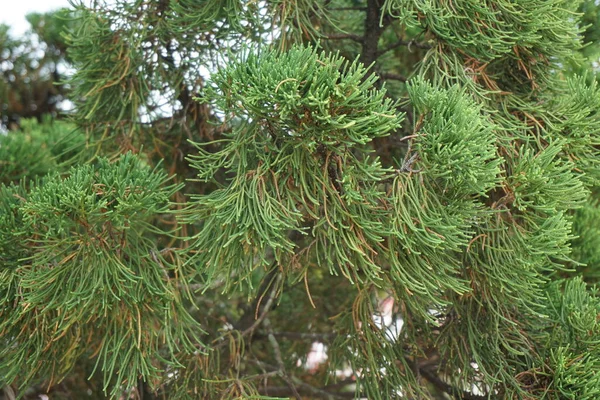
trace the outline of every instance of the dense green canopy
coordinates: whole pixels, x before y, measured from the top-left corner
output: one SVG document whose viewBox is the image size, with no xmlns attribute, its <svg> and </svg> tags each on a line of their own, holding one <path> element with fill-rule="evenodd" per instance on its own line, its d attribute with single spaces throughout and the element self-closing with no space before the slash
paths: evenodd
<svg viewBox="0 0 600 400">
<path fill-rule="evenodd" d="M 1 121 L 12 131 L 0 135 L 0 381 L 6 398 L 33 398 L 47 392 L 52 398 L 221 399 L 579 399 L 600 399 L 600 298 L 596 287 L 600 274 L 600 95 L 593 68 L 598 52 L 598 8 L 593 1 L 545 0 L 300 0 L 296 1 L 178 0 L 118 0 L 74 3 L 73 10 L 51 16 L 33 15 L 28 19 L 56 62 L 71 63 L 73 70 L 60 87 L 76 108 L 62 117 L 54 107 L 36 121 L 9 116 Z M 20 89 L 6 79 L 0 86 L 12 99 Z M 3 27 L 0 31 L 0 51 L 14 45 Z M 29 59 L 14 77 L 32 69 Z"/>
</svg>

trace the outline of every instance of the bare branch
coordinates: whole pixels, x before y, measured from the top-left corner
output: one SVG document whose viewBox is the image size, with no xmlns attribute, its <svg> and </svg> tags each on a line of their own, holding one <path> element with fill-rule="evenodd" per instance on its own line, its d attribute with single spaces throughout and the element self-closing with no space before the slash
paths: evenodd
<svg viewBox="0 0 600 400">
<path fill-rule="evenodd" d="M 365 35 L 361 55 L 361 61 L 365 66 L 369 66 L 376 61 L 377 57 L 379 40 L 384 29 L 380 24 L 381 8 L 383 4 L 382 0 L 367 0 L 367 6 L 365 22 Z"/>
<path fill-rule="evenodd" d="M 309 396 L 315 399 L 337 400 L 350 399 L 355 399 L 355 392 L 330 392 L 316 388 L 307 384 L 303 384 L 298 388 L 298 392 L 302 395 Z M 281 397 L 288 397 L 292 394 L 287 386 L 267 386 L 269 387 L 259 388 L 259 393 L 267 395 Z"/>
<path fill-rule="evenodd" d="M 401 75 L 392 73 L 378 73 L 379 77 L 384 80 L 397 80 L 402 82 L 406 82 L 407 80 L 407 78 Z"/>
<path fill-rule="evenodd" d="M 277 337 L 281 337 L 291 339 L 301 339 L 323 341 L 333 340 L 338 335 L 335 333 L 315 333 L 293 332 L 272 332 L 273 336 Z"/>
<path fill-rule="evenodd" d="M 276 267 L 273 267 L 262 284 L 259 293 L 264 293 L 268 290 L 267 299 L 262 308 L 260 315 L 252 322 L 253 310 L 254 308 L 258 312 L 263 295 L 257 296 L 257 297 L 250 308 L 246 309 L 246 313 L 235 325 L 236 329 L 241 330 L 240 337 L 250 336 L 263 321 L 272 307 L 274 303 L 282 281 L 282 275 Z M 212 348 L 218 349 L 227 345 L 228 343 L 223 336 L 213 341 L 216 342 L 222 341 Z M 251 326 L 246 327 L 250 322 Z"/>
<path fill-rule="evenodd" d="M 363 43 L 365 38 L 359 35 L 351 34 L 331 34 L 326 36 L 322 38 L 329 40 L 342 40 L 346 39 L 354 41 L 359 43 Z"/>
<path fill-rule="evenodd" d="M 399 40 L 386 48 L 378 52 L 377 55 L 378 57 L 386 53 L 395 49 L 403 46 L 407 46 L 408 50 L 411 51 L 411 47 L 415 47 L 421 49 L 430 49 L 431 47 L 429 45 L 417 42 L 413 39 L 414 40 L 407 41 Z"/>
<path fill-rule="evenodd" d="M 351 384 L 356 384 L 356 382 L 351 380 L 345 380 L 319 388 L 306 383 L 291 375 L 291 378 L 296 387 L 297 392 L 305 396 L 309 396 L 315 399 L 326 399 L 328 400 L 355 399 L 355 390 L 350 391 L 338 392 Z M 288 397 L 293 395 L 289 387 L 285 386 L 264 386 L 257 389 L 260 393 L 271 396 Z M 267 370 L 278 371 L 277 367 L 258 360 L 252 359 L 248 362 L 258 366 L 262 370 L 266 372 Z"/>
<path fill-rule="evenodd" d="M 463 400 L 484 400 L 488 398 L 487 396 L 476 395 L 470 392 L 464 391 L 458 388 L 454 387 L 440 379 L 437 375 L 425 368 L 419 368 L 420 375 L 421 375 L 438 389 L 452 396 L 455 396 Z"/>
<path fill-rule="evenodd" d="M 275 300 L 277 292 L 279 291 L 279 285 L 282 279 L 282 275 L 278 273 L 275 278 L 270 291 L 269 296 L 266 302 L 260 315 L 253 324 L 242 332 L 242 336 L 250 335 L 262 322 L 266 317 L 272 306 Z"/>
<path fill-rule="evenodd" d="M 273 333 L 272 327 L 269 319 L 265 317 L 264 321 L 264 325 L 268 332 L 268 338 L 274 353 L 275 359 L 278 365 L 280 373 L 281 378 L 285 381 L 287 385 L 292 392 L 294 396 L 297 400 L 302 400 L 302 399 L 295 386 L 288 374 L 286 370 L 285 365 L 283 361 L 280 348 L 278 343 Z"/>
<path fill-rule="evenodd" d="M 331 8 L 330 11 L 366 11 L 367 9 L 366 7 L 356 6 L 352 7 L 352 6 L 348 7 L 341 7 Z"/>
</svg>

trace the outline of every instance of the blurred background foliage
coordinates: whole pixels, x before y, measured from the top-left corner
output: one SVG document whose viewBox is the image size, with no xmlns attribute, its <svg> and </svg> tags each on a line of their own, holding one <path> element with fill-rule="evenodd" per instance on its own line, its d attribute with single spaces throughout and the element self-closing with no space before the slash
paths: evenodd
<svg viewBox="0 0 600 400">
<path fill-rule="evenodd" d="M 419 63 L 434 43 L 418 26 L 386 20 L 375 53 L 364 52 L 364 0 L 300 1 L 310 12 L 294 14 L 284 0 L 271 2 L 269 16 L 257 14 L 255 8 L 240 8 L 238 1 L 214 1 L 209 7 L 196 1 L 180 0 L 169 9 L 166 1 L 124 3 L 97 13 L 65 9 L 26 17 L 32 28 L 24 37 L 12 37 L 9 26 L 0 25 L 0 92 L 2 132 L 0 136 L 0 183 L 21 187 L 13 192 L 23 196 L 29 183 L 51 172 L 66 174 L 71 166 L 96 159 L 97 154 L 108 154 L 111 159 L 128 150 L 138 154 L 151 166 L 160 164 L 176 184 L 196 177 L 197 172 L 185 157 L 198 151 L 188 140 L 204 143 L 221 138 L 241 121 L 233 120 L 228 128 L 221 124 L 224 117 L 196 99 L 202 97 L 210 73 L 219 69 L 224 60 L 216 56 L 229 47 L 232 54 L 240 50 L 242 42 L 259 42 L 279 28 L 286 34 L 274 44 L 287 49 L 294 43 L 320 43 L 324 49 L 336 51 L 349 60 L 359 59 L 379 75 L 392 99 L 408 96 L 406 81 L 419 71 Z M 167 386 L 162 398 L 169 398 L 170 390 L 183 398 L 197 379 L 214 380 L 215 386 L 205 389 L 215 397 L 237 390 L 222 372 L 232 368 L 265 369 L 263 365 L 240 365 L 236 355 L 246 350 L 257 358 L 269 358 L 271 350 L 266 333 L 257 333 L 252 347 L 240 350 L 235 334 L 223 328 L 225 321 L 238 321 L 243 328 L 260 304 L 249 303 L 246 294 L 225 295 L 217 285 L 205 295 L 196 295 L 197 309 L 188 304 L 190 313 L 207 331 L 206 337 L 224 339 L 222 355 L 184 357 L 189 373 L 187 385 Z M 342 312 L 350 308 L 356 289 L 345 280 L 334 280 L 320 270 L 301 280 L 280 286 L 286 295 L 269 315 L 272 325 L 285 326 L 289 332 L 301 332 L 309 325 L 319 339 L 332 341 L 331 326 L 348 327 Z M 573 229 L 578 237 L 572 242 L 574 267 L 589 285 L 600 280 L 600 215 L 597 192 L 587 204 L 574 212 Z M 584 0 L 580 5 L 585 46 L 561 71 L 566 77 L 582 73 L 588 82 L 600 79 L 600 6 L 593 0 Z M 101 373 L 94 370 L 94 362 L 83 358 L 74 372 L 48 392 L 52 399 L 103 398 Z M 568 349 L 571 342 L 560 328 L 550 327 L 549 347 L 557 349 L 546 356 L 549 361 L 544 368 L 565 364 L 578 374 L 597 365 L 587 359 L 583 348 Z M 414 125 L 406 122 L 402 134 L 375 139 L 373 147 L 385 165 L 399 164 L 398 155 L 406 153 L 406 146 L 397 139 L 413 134 Z M 289 359 L 306 360 L 312 339 L 290 337 L 281 338 L 283 355 Z M 324 369 L 309 374 L 300 363 L 288 367 L 307 383 L 325 380 Z M 581 283 L 556 284 L 548 292 L 556 300 L 565 291 L 575 297 L 581 290 Z M 187 181 L 186 192 L 200 195 L 214 190 L 221 184 Z M 268 280 L 259 273 L 248 277 L 259 294 Z M 186 237 L 198 232 L 202 225 L 191 223 L 174 236 Z M 533 380 L 533 374 L 548 376 L 556 370 L 539 370 L 534 366 L 520 378 Z M 165 230 L 176 225 L 172 216 L 162 216 L 156 224 Z M 134 396 L 152 398 L 150 388 L 141 381 Z M 34 399 L 47 388 L 42 384 L 27 389 L 27 397 Z M 589 319 L 597 310 L 590 304 L 579 317 Z M 576 329 L 582 322 L 563 322 L 577 335 L 586 336 Z M 187 197 L 178 191 L 172 197 L 181 208 Z M 567 311 L 557 304 L 555 319 L 563 318 Z M 103 54 L 91 54 L 87 49 L 105 45 Z M 408 105 L 404 110 L 410 123 L 417 121 Z M 333 357 L 328 362 L 333 368 L 346 366 Z M 217 181 L 226 181 L 226 171 L 216 171 Z M 362 311 L 368 316 L 378 312 L 377 306 Z M 166 247 L 178 238 L 170 237 L 160 244 Z M 76 115 L 68 112 L 73 104 L 80 110 Z M 179 32 L 180 41 L 171 40 L 172 32 Z M 338 355 L 340 359 L 358 357 L 357 354 Z M 187 16 L 171 21 L 171 13 Z M 350 343 L 356 349 L 365 343 Z M 576 353 L 576 364 L 569 352 Z M 311 299 L 305 295 L 309 286 Z"/>
</svg>

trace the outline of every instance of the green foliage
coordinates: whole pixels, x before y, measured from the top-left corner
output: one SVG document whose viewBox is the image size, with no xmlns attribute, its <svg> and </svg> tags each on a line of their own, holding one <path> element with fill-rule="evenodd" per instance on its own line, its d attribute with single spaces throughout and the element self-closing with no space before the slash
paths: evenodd
<svg viewBox="0 0 600 400">
<path fill-rule="evenodd" d="M 239 0 L 224 0 L 218 1 L 205 0 L 201 1 L 187 0 L 183 0 L 174 4 L 172 9 L 174 13 L 182 17 L 173 20 L 179 22 L 172 27 L 178 30 L 189 29 L 189 27 L 200 28 L 204 30 L 211 30 L 218 27 L 218 23 L 225 24 L 232 28 L 239 31 L 243 30 L 242 21 L 247 24 L 249 20 L 252 22 L 259 22 L 254 20 L 257 12 L 256 4 L 246 4 Z M 224 34 L 228 34 L 228 28 L 217 31 Z"/>
<path fill-rule="evenodd" d="M 568 91 L 564 98 L 551 100 L 552 107 L 556 110 L 545 119 L 544 123 L 548 125 L 549 137 L 553 139 L 556 138 L 565 141 L 563 158 L 574 163 L 574 170 L 582 174 L 581 178 L 587 186 L 597 186 L 600 180 L 599 149 L 600 116 L 598 112 L 600 105 L 600 94 L 598 90 L 596 80 L 588 84 L 583 77 L 567 78 Z"/>
<path fill-rule="evenodd" d="M 570 56 L 577 45 L 579 29 L 575 24 L 566 25 L 565 21 L 571 19 L 578 3 L 564 0 L 537 0 L 515 3 L 507 1 L 488 1 L 476 2 L 472 1 L 442 2 L 416 2 L 408 0 L 387 0 L 384 6 L 393 17 L 407 18 L 406 24 L 420 24 L 442 42 L 481 62 L 488 62 L 511 53 L 514 60 L 519 60 L 522 55 L 519 51 L 539 57 L 538 62 L 546 61 L 551 57 Z"/>
<path fill-rule="evenodd" d="M 506 180 L 514 196 L 514 206 L 521 211 L 526 211 L 530 209 L 545 216 L 556 214 L 557 211 L 576 208 L 585 200 L 586 194 L 584 187 L 578 176 L 573 173 L 574 166 L 572 163 L 563 161 L 557 158 L 558 153 L 562 150 L 560 144 L 551 144 L 541 152 L 533 155 L 530 149 L 524 150 L 517 156 L 513 166 L 513 176 Z"/>
<path fill-rule="evenodd" d="M 600 211 L 597 200 L 589 201 L 589 202 L 576 212 L 573 223 L 573 230 L 579 235 L 573 242 L 573 258 L 584 264 L 586 267 L 580 267 L 584 272 L 585 279 L 597 282 L 600 277 L 600 232 L 597 231 L 600 227 Z"/>
<path fill-rule="evenodd" d="M 550 378 L 553 383 L 550 388 L 551 398 L 580 399 L 594 399 L 600 395 L 600 377 L 595 373 L 600 367 L 600 325 L 598 319 L 600 304 L 597 297 L 597 291 L 590 293 L 583 282 L 579 279 L 574 279 L 563 282 L 559 281 L 552 284 L 548 290 L 548 298 L 550 302 L 549 314 L 551 322 L 549 341 L 546 346 L 545 364 L 538 367 L 537 371 L 531 372 L 534 377 L 541 380 Z M 534 374 L 541 374 L 541 379 Z"/>
<path fill-rule="evenodd" d="M 2 212 L 0 215 L 1 226 L 0 235 L 0 260 L 2 264 L 2 271 L 7 274 L 6 283 L 11 281 L 13 272 L 19 265 L 19 260 L 26 257 L 31 254 L 23 240 L 32 232 L 17 228 L 23 227 L 23 216 L 19 209 L 20 205 L 25 201 L 26 191 L 23 184 L 18 186 L 14 185 L 8 186 L 0 185 L 1 194 L 0 199 L 2 202 Z M 2 297 L 5 303 L 8 299 L 4 294 Z M 11 287 L 11 284 L 5 284 L 4 289 Z"/>
<path fill-rule="evenodd" d="M 580 25 L 584 28 L 583 35 L 583 40 L 584 46 L 581 50 L 575 62 L 567 64 L 566 67 L 571 69 L 578 74 L 587 76 L 589 80 L 597 79 L 597 70 L 596 63 L 600 54 L 599 40 L 600 36 L 599 26 L 600 27 L 599 21 L 600 15 L 598 11 L 598 6 L 595 0 L 581 0 L 578 10 L 580 14 Z M 590 70 L 594 71 L 592 74 Z"/>
<path fill-rule="evenodd" d="M 69 50 L 73 59 L 80 67 L 71 80 L 71 85 L 77 86 L 78 91 L 83 96 L 78 104 L 79 115 L 94 122 L 108 120 L 111 115 L 124 116 L 129 119 L 137 119 L 138 108 L 145 104 L 140 100 L 148 95 L 149 89 L 142 76 L 146 72 L 142 69 L 132 67 L 143 64 L 142 38 L 137 35 L 127 35 L 127 31 L 113 31 L 110 19 L 90 13 L 81 13 L 78 18 L 78 31 L 74 34 L 69 35 Z M 104 45 L 104 50 L 98 54 L 88 53 L 86 49 L 99 47 Z M 122 96 L 123 91 L 128 92 L 129 96 Z M 109 47 L 105 47 L 105 43 L 110 43 Z"/>
<path fill-rule="evenodd" d="M 68 123 L 22 121 L 19 131 L 8 116 L 2 121 L 13 130 L 0 138 L 0 385 L 22 397 L 59 389 L 66 398 L 85 398 L 85 379 L 96 398 L 192 399 L 315 398 L 595 399 L 600 394 L 599 322 L 598 271 L 598 183 L 600 179 L 600 96 L 589 65 L 597 53 L 596 32 L 597 6 L 594 1 L 348 0 L 319 1 L 121 0 L 76 4 L 74 13 L 28 16 L 33 31 L 48 45 L 48 54 L 73 63 L 75 71 L 67 83 L 75 109 Z M 25 82 L 34 59 L 12 52 L 24 43 L 0 28 L 0 56 L 21 66 L 6 72 L 0 94 L 18 106 L 20 99 L 5 82 Z M 328 355 L 315 362 L 314 348 L 322 348 Z"/>
<path fill-rule="evenodd" d="M 433 87 L 431 83 L 415 80 L 407 88 L 409 97 L 415 109 L 415 115 L 420 115 L 415 130 L 418 137 L 415 150 L 419 156 L 419 165 L 425 170 L 427 175 L 438 183 L 442 192 L 457 198 L 475 195 L 484 195 L 498 184 L 501 160 L 497 157 L 496 140 L 494 133 L 495 127 L 492 121 L 486 120 L 481 114 L 481 107 L 466 97 L 456 85 L 447 92 Z"/>
<path fill-rule="evenodd" d="M 34 120 L 22 120 L 20 130 L 0 136 L 0 183 L 8 184 L 12 182 L 17 182 L 24 178 L 32 178 L 44 175 L 57 169 L 64 170 L 67 165 L 76 161 L 85 155 L 85 136 L 73 125 L 59 121 L 53 122 L 47 119 L 41 125 Z"/>
<path fill-rule="evenodd" d="M 339 57 L 320 54 L 309 48 L 296 47 L 283 54 L 271 51 L 256 56 L 251 53 L 215 75 L 205 93 L 226 116 L 241 119 L 222 142 L 222 150 L 211 155 L 199 146 L 200 155 L 191 159 L 201 179 L 209 180 L 221 166 L 235 173 L 225 188 L 216 190 L 206 196 L 192 197 L 199 206 L 187 220 L 205 219 L 203 228 L 196 237 L 194 246 L 202 250 L 191 262 L 205 266 L 209 281 L 219 274 L 238 276 L 240 281 L 247 280 L 256 267 L 270 264 L 270 251 L 278 262 L 285 264 L 294 253 L 295 244 L 288 237 L 293 232 L 314 237 L 317 256 L 335 273 L 340 272 L 350 280 L 363 281 L 357 274 L 359 270 L 373 280 L 377 279 L 378 268 L 373 260 L 374 248 L 382 239 L 382 227 L 376 213 L 368 216 L 378 205 L 378 200 L 385 195 L 377 186 L 386 172 L 377 161 L 369 157 L 364 146 L 375 137 L 385 135 L 398 126 L 403 117 L 394 112 L 394 103 L 384 98 L 385 92 L 370 89 L 376 77 L 365 78 L 366 69 L 356 62 L 351 64 Z M 343 235 L 335 234 L 340 228 L 347 232 Z M 238 265 L 243 268 L 239 271 L 231 270 Z"/>
<path fill-rule="evenodd" d="M 26 15 L 26 19 L 30 24 L 34 33 L 38 36 L 39 40 L 46 44 L 47 48 L 45 49 L 46 57 L 55 61 L 60 57 L 66 57 L 67 45 L 65 41 L 64 34 L 65 30 L 70 29 L 74 23 L 71 14 L 70 8 L 63 8 L 52 12 L 46 13 L 38 13 L 34 12 Z"/>
<path fill-rule="evenodd" d="M 110 386 L 113 396 L 120 391 L 120 386 L 137 382 L 139 375 L 151 383 L 167 365 L 178 365 L 173 353 L 186 349 L 190 352 L 197 350 L 200 344 L 188 330 L 196 325 L 183 306 L 173 275 L 176 271 L 152 239 L 152 234 L 167 235 L 151 223 L 151 217 L 169 212 L 168 199 L 179 187 L 165 185 L 167 178 L 164 172 L 152 170 L 131 153 L 112 163 L 102 158 L 94 165 L 85 165 L 72 168 L 65 179 L 57 173 L 50 174 L 26 194 L 19 187 L 3 188 L 4 199 L 14 199 L 3 206 L 11 213 L 3 221 L 12 231 L 2 233 L 2 248 L 19 243 L 3 262 L 2 271 L 9 279 L 3 281 L 4 306 L 0 315 L 0 330 L 7 341 L 1 352 L 2 383 L 18 382 L 22 388 L 40 376 L 61 380 L 83 354 L 94 355 L 102 372 L 105 391 Z"/>
<path fill-rule="evenodd" d="M 62 31 L 71 25 L 70 10 L 65 8 L 43 14 L 37 13 L 28 14 L 27 19 L 31 26 L 30 30 L 21 38 L 13 38 L 7 25 L 0 25 L 0 102 L 2 106 L 0 110 L 0 126 L 11 129 L 16 129 L 20 123 L 20 118 L 36 118 L 40 121 L 50 115 L 55 116 L 62 111 L 59 105 L 68 91 L 68 87 L 59 84 L 68 68 L 65 42 L 61 35 Z"/>
</svg>

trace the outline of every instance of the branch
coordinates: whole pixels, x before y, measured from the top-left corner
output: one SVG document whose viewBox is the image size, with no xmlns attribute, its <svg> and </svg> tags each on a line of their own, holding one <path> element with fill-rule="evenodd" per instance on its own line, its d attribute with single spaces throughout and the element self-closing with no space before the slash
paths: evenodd
<svg viewBox="0 0 600 400">
<path fill-rule="evenodd" d="M 411 47 L 413 46 L 417 48 L 424 49 L 430 49 L 431 47 L 429 45 L 417 42 L 413 39 L 414 40 L 406 41 L 400 40 L 380 51 L 377 54 L 378 57 L 390 51 L 402 46 L 407 46 L 408 50 L 411 51 Z"/>
<path fill-rule="evenodd" d="M 260 285 L 256 296 L 251 304 L 245 304 L 242 309 L 243 315 L 233 324 L 234 328 L 240 331 L 245 331 L 252 325 L 258 314 L 261 303 L 265 296 L 267 296 L 267 302 L 270 297 L 276 293 L 271 290 L 269 294 L 266 293 L 273 287 L 273 282 L 277 281 L 277 283 L 281 282 L 281 275 L 277 263 L 273 262 L 269 268 Z"/>
<path fill-rule="evenodd" d="M 298 392 L 302 395 L 311 397 L 317 399 L 335 400 L 338 399 L 355 399 L 355 395 L 354 392 L 330 392 L 319 389 L 307 384 L 304 384 L 298 388 Z M 281 397 L 289 397 L 291 393 L 287 386 L 268 386 L 258 389 L 260 393 L 270 396 Z"/>
<path fill-rule="evenodd" d="M 325 36 L 322 38 L 329 40 L 342 40 L 347 39 L 352 40 L 359 43 L 363 43 L 364 41 L 364 37 L 354 34 L 332 34 Z"/>
<path fill-rule="evenodd" d="M 296 387 L 297 392 L 303 395 L 318 399 L 336 400 L 337 399 L 355 399 L 355 391 L 343 392 L 336 392 L 338 390 L 356 382 L 346 380 L 333 384 L 328 385 L 322 388 L 318 388 L 304 382 L 297 378 L 292 376 L 291 378 Z M 293 395 L 289 387 L 285 386 L 265 386 L 257 388 L 260 393 L 271 396 L 286 397 Z M 256 365 L 268 374 L 267 370 L 278 371 L 276 367 L 262 361 L 250 359 L 249 362 Z"/>
<path fill-rule="evenodd" d="M 280 284 L 282 280 L 282 275 L 279 271 L 276 265 L 274 265 L 263 281 L 259 290 L 258 295 L 250 306 L 246 308 L 244 315 L 234 324 L 234 328 L 241 332 L 239 338 L 251 335 L 266 317 L 276 299 Z M 212 341 L 215 343 L 222 340 L 222 342 L 214 346 L 213 349 L 219 349 L 229 344 L 224 340 L 226 335 Z M 259 316 L 258 314 L 261 303 L 266 294 L 268 296 Z M 254 321 L 251 320 L 255 317 Z"/>
<path fill-rule="evenodd" d="M 380 20 L 382 3 L 381 0 L 367 0 L 367 6 L 365 22 L 365 35 L 362 48 L 361 61 L 366 67 L 371 65 L 377 58 L 379 40 L 384 29 L 384 28 L 380 26 Z"/>
<path fill-rule="evenodd" d="M 7 400 L 14 400 L 16 399 L 16 395 L 14 391 L 10 385 L 6 385 L 1 389 L 3 389 L 4 395 Z"/>
<path fill-rule="evenodd" d="M 402 82 L 406 82 L 407 80 L 407 78 L 401 75 L 392 73 L 380 73 L 378 74 L 381 79 L 388 80 L 397 80 Z"/>
<path fill-rule="evenodd" d="M 293 332 L 272 332 L 272 335 L 276 337 L 281 337 L 291 339 L 298 339 L 303 340 L 301 339 L 324 341 L 332 340 L 337 337 L 337 333 L 315 333 Z"/>
<path fill-rule="evenodd" d="M 268 332 L 268 338 L 274 353 L 275 359 L 278 365 L 281 378 L 283 379 L 297 400 L 302 400 L 302 399 L 290 377 L 286 371 L 285 365 L 283 361 L 280 348 L 278 343 L 273 333 L 272 327 L 269 319 L 265 317 L 264 321 L 264 325 Z"/>
<path fill-rule="evenodd" d="M 424 377 L 428 381 L 432 384 L 438 389 L 452 396 L 455 396 L 463 400 L 484 400 L 488 398 L 487 396 L 476 395 L 470 392 L 464 391 L 458 388 L 452 386 L 445 382 L 436 375 L 427 369 L 423 368 L 419 368 L 420 375 Z"/>
<path fill-rule="evenodd" d="M 347 7 L 341 7 L 331 8 L 330 11 L 366 11 L 367 9 L 366 7 L 356 6 L 353 7 L 351 6 Z"/>
<path fill-rule="evenodd" d="M 261 314 L 252 325 L 243 331 L 242 331 L 241 335 L 244 336 L 252 334 L 254 330 L 258 327 L 266 317 L 267 313 L 269 312 L 271 308 L 275 298 L 275 294 L 277 291 L 277 286 L 274 286 L 269 295 L 269 297 L 265 305 Z M 277 283 L 282 279 L 280 275 Z"/>
</svg>

